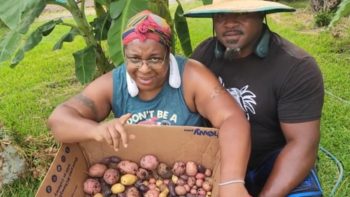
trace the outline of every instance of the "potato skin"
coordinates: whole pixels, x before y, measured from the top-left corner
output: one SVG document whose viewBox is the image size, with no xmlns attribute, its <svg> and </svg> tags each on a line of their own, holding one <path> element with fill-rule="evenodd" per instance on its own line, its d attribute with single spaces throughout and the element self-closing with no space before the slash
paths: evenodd
<svg viewBox="0 0 350 197">
<path fill-rule="evenodd" d="M 136 174 L 139 179 L 142 180 L 148 179 L 150 178 L 150 174 L 147 170 L 143 168 L 139 168 Z"/>
<path fill-rule="evenodd" d="M 159 163 L 158 158 L 156 156 L 149 154 L 148 155 L 144 155 L 140 160 L 140 166 L 145 169 L 150 170 L 155 170 L 157 167 Z"/>
<path fill-rule="evenodd" d="M 96 194 L 101 192 L 101 186 L 98 180 L 91 178 L 90 178 L 85 181 L 83 186 L 85 187 L 83 189 L 85 193 L 90 194 Z"/>
<path fill-rule="evenodd" d="M 135 175 L 139 167 L 138 167 L 137 163 L 131 161 L 125 160 L 122 161 L 118 163 L 118 168 L 122 174 L 133 174 Z"/>
<path fill-rule="evenodd" d="M 186 174 L 189 176 L 195 176 L 197 173 L 198 172 L 197 165 L 196 163 L 192 161 L 188 161 L 186 164 Z"/>
<path fill-rule="evenodd" d="M 91 177 L 102 177 L 107 169 L 107 166 L 103 164 L 99 163 L 97 163 L 89 167 L 88 171 L 88 175 Z"/>
<path fill-rule="evenodd" d="M 178 161 L 174 163 L 172 170 L 173 174 L 177 176 L 180 176 L 184 174 L 186 170 L 186 163 L 181 161 Z"/>
<path fill-rule="evenodd" d="M 136 187 L 131 187 L 127 189 L 126 192 L 126 197 L 141 197 L 140 193 Z"/>
<path fill-rule="evenodd" d="M 157 171 L 158 175 L 164 179 L 170 179 L 172 176 L 172 169 L 164 163 L 159 163 L 158 168 L 157 166 Z"/>
<path fill-rule="evenodd" d="M 106 170 L 103 177 L 104 181 L 110 185 L 112 185 L 116 183 L 117 183 L 117 182 L 120 178 L 120 174 L 118 170 L 110 168 Z"/>
</svg>

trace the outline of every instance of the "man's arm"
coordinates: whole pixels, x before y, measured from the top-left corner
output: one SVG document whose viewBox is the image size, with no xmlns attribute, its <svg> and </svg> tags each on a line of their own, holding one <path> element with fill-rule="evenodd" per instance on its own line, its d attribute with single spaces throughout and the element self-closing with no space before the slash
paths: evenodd
<svg viewBox="0 0 350 197">
<path fill-rule="evenodd" d="M 219 182 L 224 182 L 232 180 L 244 180 L 248 161 L 250 153 L 250 129 L 249 124 L 243 112 L 239 106 L 235 101 L 223 87 L 211 72 L 198 62 L 189 60 L 185 68 L 184 75 L 184 89 L 186 102 L 192 111 L 197 111 L 211 122 L 214 127 L 219 128 L 219 139 L 221 158 L 221 169 Z M 235 183 L 220 187 L 220 197 L 248 196 L 248 194 L 243 183 Z"/>
<path fill-rule="evenodd" d="M 285 136 L 287 144 L 282 150 L 276 160 L 272 171 L 259 197 L 276 197 L 285 196 L 303 181 L 309 173 L 312 167 L 314 166 L 317 155 L 318 148 L 320 137 L 320 120 L 316 120 L 302 123 L 281 123 L 281 127 Z"/>
</svg>

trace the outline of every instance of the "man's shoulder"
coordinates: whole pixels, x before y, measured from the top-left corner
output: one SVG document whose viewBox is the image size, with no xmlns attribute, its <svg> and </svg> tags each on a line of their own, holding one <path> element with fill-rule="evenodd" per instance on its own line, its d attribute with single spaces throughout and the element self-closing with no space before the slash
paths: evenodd
<svg viewBox="0 0 350 197">
<path fill-rule="evenodd" d="M 216 42 L 216 39 L 212 37 L 210 37 L 200 43 L 193 52 L 191 56 L 191 58 L 195 59 L 206 65 L 210 65 L 211 62 L 214 56 L 214 50 Z"/>
<path fill-rule="evenodd" d="M 212 37 L 210 37 L 206 39 L 199 43 L 197 47 L 195 48 L 197 49 L 210 46 L 214 46 L 215 42 L 216 42 L 216 38 Z"/>
<path fill-rule="evenodd" d="M 274 32 L 272 32 L 271 40 L 272 46 L 276 49 L 274 50 L 279 50 L 280 53 L 285 54 L 285 57 L 288 57 L 298 59 L 312 58 L 312 56 L 307 52 L 303 49 L 285 38 Z"/>
</svg>

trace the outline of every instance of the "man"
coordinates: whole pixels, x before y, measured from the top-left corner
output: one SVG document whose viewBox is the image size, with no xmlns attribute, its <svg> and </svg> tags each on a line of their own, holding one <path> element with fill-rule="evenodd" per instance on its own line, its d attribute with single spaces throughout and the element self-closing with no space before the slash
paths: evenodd
<svg viewBox="0 0 350 197">
<path fill-rule="evenodd" d="M 317 154 L 320 136 L 320 121 L 324 92 L 322 76 L 315 60 L 307 53 L 270 30 L 266 23 L 265 14 L 288 11 L 294 11 L 294 9 L 279 3 L 259 0 L 214 0 L 213 4 L 199 7 L 184 13 L 188 17 L 212 17 L 215 32 L 215 36 L 202 42 L 193 53 L 192 58 L 196 59 L 206 65 L 212 70 L 231 94 L 245 111 L 251 125 L 252 135 L 252 150 L 245 182 L 246 187 L 251 195 L 263 197 L 300 196 L 322 196 L 322 191 L 314 168 Z"/>
</svg>

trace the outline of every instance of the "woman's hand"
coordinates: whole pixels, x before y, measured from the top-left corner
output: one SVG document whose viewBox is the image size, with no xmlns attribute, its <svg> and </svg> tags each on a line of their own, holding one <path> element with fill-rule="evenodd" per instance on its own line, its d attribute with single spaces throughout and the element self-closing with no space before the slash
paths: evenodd
<svg viewBox="0 0 350 197">
<path fill-rule="evenodd" d="M 120 140 L 125 148 L 127 147 L 127 139 L 128 137 L 126 132 L 125 131 L 123 126 L 126 122 L 131 116 L 129 113 L 124 115 L 119 118 L 116 118 L 109 121 L 100 123 L 97 128 L 96 137 L 95 135 L 95 140 L 100 142 L 105 141 L 117 151 L 119 150 L 120 142 Z"/>
</svg>

